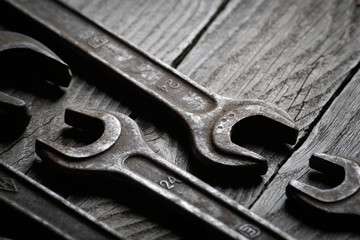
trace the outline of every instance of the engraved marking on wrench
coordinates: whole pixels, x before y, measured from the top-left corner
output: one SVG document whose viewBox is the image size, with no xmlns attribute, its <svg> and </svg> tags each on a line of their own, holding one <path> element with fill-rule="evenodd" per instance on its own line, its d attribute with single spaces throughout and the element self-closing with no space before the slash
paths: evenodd
<svg viewBox="0 0 360 240">
<path fill-rule="evenodd" d="M 159 89 L 165 92 L 169 92 L 170 89 L 174 89 L 174 90 L 180 87 L 180 84 L 176 82 L 173 79 L 169 79 L 167 80 L 163 83 L 159 83 L 157 86 Z"/>
<path fill-rule="evenodd" d="M 101 36 L 95 36 L 91 37 L 88 41 L 88 45 L 95 49 L 100 47 L 106 44 L 108 41 L 105 37 Z"/>
<path fill-rule="evenodd" d="M 0 177 L 0 190 L 12 192 L 18 192 L 18 190 L 13 179 L 5 177 Z"/>
<path fill-rule="evenodd" d="M 240 227 L 236 230 L 241 233 L 247 237 L 252 239 L 257 237 L 260 236 L 261 232 L 260 229 L 253 225 L 249 224 L 244 224 L 240 226 L 238 226 Z"/>
<path fill-rule="evenodd" d="M 159 183 L 161 186 L 170 190 L 171 189 L 175 186 L 175 183 L 181 183 L 181 181 L 171 176 L 167 176 L 169 177 L 165 180 L 161 180 Z"/>
<path fill-rule="evenodd" d="M 94 49 L 110 63 L 114 63 L 122 72 L 127 74 L 137 82 L 142 84 L 163 97 L 164 98 L 181 109 L 189 112 L 198 113 L 209 111 L 215 107 L 213 100 L 205 93 L 191 85 L 189 82 L 185 81 L 180 77 L 170 71 L 164 71 L 163 67 L 152 64 L 148 64 L 151 60 L 131 48 L 119 48 L 117 42 L 111 38 L 107 38 L 100 35 L 95 35 L 89 39 L 83 40 Z"/>
</svg>

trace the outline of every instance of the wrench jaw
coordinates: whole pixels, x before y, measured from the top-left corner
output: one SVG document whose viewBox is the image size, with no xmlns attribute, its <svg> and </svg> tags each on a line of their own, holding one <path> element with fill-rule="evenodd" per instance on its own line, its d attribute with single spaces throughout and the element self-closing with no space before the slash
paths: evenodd
<svg viewBox="0 0 360 240">
<path fill-rule="evenodd" d="M 48 52 L 52 54 L 46 55 L 40 52 L 32 50 L 26 49 L 21 50 L 17 49 L 18 50 L 13 50 L 13 53 L 8 53 L 14 57 L 19 56 L 28 56 L 22 61 L 29 62 L 33 61 L 34 63 L 27 67 L 26 68 L 27 74 L 32 75 L 38 75 L 41 80 L 44 80 L 56 85 L 63 87 L 69 87 L 72 77 L 72 73 L 68 65 L 62 61 L 59 57 L 52 52 Z M 52 51 L 49 48 L 48 51 Z"/>
<path fill-rule="evenodd" d="M 24 130 L 28 125 L 31 119 L 31 116 L 27 107 L 24 101 L 20 99 L 11 96 L 4 93 L 0 92 L 0 108 L 1 120 L 11 124 L 13 126 L 17 129 Z M 5 123 L 7 127 L 9 125 Z"/>
<path fill-rule="evenodd" d="M 352 159 L 324 154 L 314 154 L 310 159 L 310 167 L 327 174 L 332 175 L 341 173 L 344 174 L 344 179 L 341 184 L 331 189 L 321 189 L 292 179 L 286 189 L 286 193 L 289 198 L 297 201 L 308 207 L 315 209 L 327 214 L 348 215 L 360 215 L 360 207 L 358 207 L 358 203 L 360 200 L 359 187 L 360 189 L 360 167 Z"/>
<path fill-rule="evenodd" d="M 2 72 L 4 76 L 4 80 L 8 79 L 9 80 L 31 76 L 41 75 L 42 78 L 55 84 L 66 87 L 68 86 L 72 77 L 70 69 L 58 56 L 45 46 L 39 42 L 27 36 L 17 33 L 5 31 L 0 31 L 0 64 L 2 67 Z M 17 133 L 24 130 L 30 122 L 31 117 L 24 101 L 10 96 L 4 93 L 0 92 L 0 110 L 2 125 L 6 126 L 10 125 L 15 127 Z M 1 129 L 2 133 L 8 129 Z"/>
<path fill-rule="evenodd" d="M 79 109 L 66 109 L 65 114 L 65 121 L 70 125 L 86 129 L 93 127 L 102 129 L 103 133 L 94 143 L 80 147 L 69 147 L 50 141 L 43 139 L 37 139 L 35 146 L 36 152 L 42 160 L 51 165 L 67 169 L 76 170 L 102 170 L 95 167 L 99 165 L 97 156 L 99 156 L 114 145 L 120 136 L 121 130 L 121 125 L 118 119 L 114 115 L 107 113 L 98 111 Z M 106 166 L 99 166 L 101 167 L 106 168 Z M 112 164 L 106 164 L 110 166 Z"/>
<path fill-rule="evenodd" d="M 257 158 L 256 154 L 252 155 L 252 153 L 246 149 L 240 159 L 239 154 L 235 155 L 217 151 L 213 144 L 211 140 L 203 141 L 198 141 L 194 140 L 193 150 L 196 158 L 199 159 L 201 163 L 209 168 L 209 170 L 215 170 L 217 174 L 222 175 L 235 175 L 239 174 L 252 175 L 261 175 L 267 172 L 267 163 L 263 157 Z M 250 153 L 247 156 L 246 153 Z M 197 135 L 198 137 L 201 135 Z"/>
<path fill-rule="evenodd" d="M 69 86 L 72 76 L 70 69 L 55 53 L 41 43 L 25 35 L 13 32 L 4 31 L 0 31 L 0 60 L 1 64 L 7 67 L 6 71 L 11 71 L 11 74 L 15 74 L 19 73 L 27 77 L 28 72 L 35 73 L 42 76 L 42 78 L 55 84 L 65 87 Z M 19 72 L 19 68 L 21 68 L 21 72 Z"/>
<path fill-rule="evenodd" d="M 233 143 L 233 137 L 237 125 L 245 120 L 250 120 L 246 128 L 257 130 L 268 137 L 272 141 L 285 142 L 283 143 L 295 144 L 297 139 L 298 129 L 289 115 L 284 111 L 272 105 L 257 100 L 251 101 L 236 101 L 224 98 L 221 104 L 221 108 L 226 110 L 217 113 L 218 118 L 212 118 L 217 120 L 210 122 L 209 125 L 203 124 L 202 129 L 206 128 L 211 129 L 207 132 L 197 128 L 197 131 L 193 131 L 193 136 L 195 144 L 194 150 L 200 158 L 206 163 L 210 165 L 214 165 L 215 169 L 224 168 L 225 173 L 241 173 L 261 175 L 266 174 L 268 166 L 267 159 L 260 155 L 250 150 Z M 256 118 L 261 120 L 252 122 L 252 118 Z M 241 131 L 235 133 L 241 136 Z M 264 126 L 259 126 L 261 124 Z"/>
<path fill-rule="evenodd" d="M 48 165 L 54 168 L 59 169 L 65 169 L 66 171 L 70 169 L 77 171 L 85 170 L 89 168 L 88 166 L 88 162 L 82 162 L 83 158 L 70 157 L 64 154 L 65 151 L 69 151 L 74 152 L 75 148 L 72 148 L 61 145 L 54 142 L 39 138 L 35 141 L 35 150 L 37 155 Z"/>
</svg>

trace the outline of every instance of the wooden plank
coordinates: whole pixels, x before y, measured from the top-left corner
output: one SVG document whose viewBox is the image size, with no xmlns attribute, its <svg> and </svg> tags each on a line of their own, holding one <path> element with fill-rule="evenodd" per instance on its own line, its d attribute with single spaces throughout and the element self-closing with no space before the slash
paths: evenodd
<svg viewBox="0 0 360 240">
<path fill-rule="evenodd" d="M 325 153 L 335 155 L 342 155 L 352 157 L 359 158 L 360 154 L 360 112 L 359 108 L 360 102 L 360 72 L 358 72 L 342 93 L 338 96 L 313 130 L 309 137 L 279 171 L 276 177 L 268 187 L 261 197 L 251 209 L 268 219 L 282 229 L 299 239 L 359 239 L 358 233 L 350 221 L 339 221 L 339 219 L 331 219 L 331 222 L 327 221 L 327 217 L 321 216 L 314 218 L 314 212 L 297 205 L 291 206 L 291 202 L 285 195 L 285 189 L 288 183 L 292 178 L 310 184 L 319 184 L 314 175 L 315 170 L 311 170 L 308 166 L 308 160 L 313 153 Z M 329 183 L 320 187 L 328 187 Z M 318 181 L 324 179 L 317 177 Z"/>
<path fill-rule="evenodd" d="M 211 18 L 222 4 L 222 0 L 216 0 L 208 1 L 200 0 L 194 1 L 188 0 L 176 1 L 178 0 L 165 1 L 157 0 L 153 1 L 137 0 L 105 0 L 92 0 L 88 1 L 84 0 L 61 0 L 80 12 L 85 15 L 90 17 L 110 31 L 129 40 L 144 50 L 170 64 L 190 45 L 197 35 L 207 24 Z"/>
<path fill-rule="evenodd" d="M 68 127 L 63 121 L 64 109 L 70 107 L 90 108 L 117 111 L 128 115 L 134 110 L 133 106 L 128 108 L 131 99 L 120 96 L 127 92 L 103 86 L 103 79 L 107 76 L 80 62 L 71 66 L 74 74 L 70 87 L 66 89 L 59 89 L 53 86 L 37 84 L 16 88 L 12 84 L 6 85 L 1 85 L 1 90 L 26 101 L 33 116 L 29 126 L 23 134 L 13 138 L 3 137 L 0 141 L 0 158 L 26 174 L 56 191 L 97 218 L 113 227 L 131 239 L 156 239 L 160 238 L 173 239 L 179 238 L 177 234 L 170 231 L 169 227 L 163 226 L 151 215 L 164 215 L 162 208 L 150 214 L 138 209 L 142 207 L 146 209 L 148 198 L 143 198 L 139 206 L 128 203 L 133 201 L 127 195 L 134 196 L 119 187 L 112 190 L 118 198 L 94 194 L 92 187 L 81 192 L 81 184 L 75 188 L 76 182 L 67 181 L 66 177 L 47 174 L 48 170 L 40 162 L 34 151 L 35 139 L 41 137 L 69 145 L 76 144 L 70 137 L 80 133 L 82 137 L 75 139 L 82 144 L 87 144 L 86 135 L 76 131 L 72 134 Z M 96 0 L 90 1 L 84 0 L 66 2 L 115 34 L 122 35 L 129 40 L 139 45 L 142 49 L 171 64 L 188 46 L 205 26 L 221 5 L 222 0 L 206 1 L 134 1 Z M 139 119 L 139 123 L 144 131 L 146 139 L 153 148 L 170 161 L 175 162 L 177 158 L 177 149 L 172 146 L 178 144 L 162 130 L 147 121 Z M 62 55 L 62 48 L 53 50 Z M 151 207 L 161 207 L 152 204 Z"/>
<path fill-rule="evenodd" d="M 231 1 L 179 67 L 181 71 L 211 90 L 226 96 L 237 98 L 247 97 L 263 99 L 275 103 L 289 111 L 301 127 L 303 136 L 334 94 L 347 82 L 346 77 L 359 61 L 360 52 L 353 50 L 359 47 L 359 11 L 351 0 L 343 1 L 295 1 L 279 0 L 247 1 Z M 151 53 L 169 63 L 173 62 L 194 38 L 198 31 L 197 25 L 205 26 L 210 16 L 209 11 L 215 12 L 220 3 L 217 1 L 207 10 L 208 3 L 202 3 L 201 7 L 195 9 L 202 13 L 192 14 L 188 13 L 187 4 L 192 6 L 193 1 L 174 2 L 142 6 L 140 1 L 128 1 L 120 6 L 115 1 L 103 3 L 103 1 L 71 1 L 66 1 L 116 34 L 121 34 Z M 34 140 L 39 136 L 71 144 L 72 142 L 63 138 L 63 108 L 73 106 L 113 110 L 128 114 L 134 110 L 110 89 L 103 88 L 98 80 L 103 76 L 92 76 L 84 70 L 74 69 L 75 75 L 71 86 L 63 95 L 53 90 L 46 95 L 36 92 L 36 87 L 30 91 L 22 90 L 4 89 L 9 93 L 22 98 L 30 104 L 32 111 L 37 113 L 23 136 L 1 144 L 2 158 L 39 181 L 49 185 L 49 177 L 45 177 L 34 151 Z M 126 202 L 111 197 L 83 192 L 78 193 L 54 183 L 55 189 L 67 196 L 73 202 L 116 229 L 124 233 L 132 239 L 178 238 L 177 234 L 168 229 L 146 214 Z M 270 159 L 270 168 L 267 175 L 255 182 L 251 179 L 239 178 L 230 183 L 205 174 L 199 169 L 196 173 L 242 204 L 249 206 L 260 196 L 265 186 L 291 152 L 287 149 L 265 150 L 259 148 L 259 152 Z M 156 116 L 145 119 L 141 116 L 137 118 L 150 145 L 162 156 L 181 167 L 193 170 L 192 162 L 196 161 L 188 151 L 181 146 L 186 141 L 167 134 L 167 130 L 174 131 L 170 125 L 159 127 L 164 121 L 156 125 Z M 182 19 L 183 15 L 172 14 L 171 9 L 176 9 L 171 3 L 183 6 L 179 11 L 185 11 L 189 18 L 203 14 L 205 20 L 189 20 L 190 26 L 185 24 L 186 20 L 172 21 L 172 16 Z M 134 5 L 139 7 L 143 13 L 152 8 L 151 14 L 134 14 L 132 10 Z M 153 9 L 165 9 L 164 20 L 157 18 L 159 13 Z M 181 22 L 182 29 L 174 30 L 168 24 Z M 120 11 L 128 17 L 112 14 L 112 10 Z M 136 112 L 140 112 L 144 109 L 137 105 Z M 65 188 L 62 193 L 58 188 Z"/>
<path fill-rule="evenodd" d="M 271 102 L 288 111 L 295 120 L 300 128 L 300 138 L 306 137 L 314 122 L 320 115 L 338 89 L 342 88 L 347 81 L 347 76 L 360 60 L 360 53 L 358 49 L 360 42 L 359 34 L 360 10 L 352 0 L 315 1 L 259 0 L 257 1 L 231 1 L 206 32 L 178 68 L 182 72 L 209 89 L 222 95 L 234 98 L 256 98 Z M 287 158 L 286 149 L 280 149 L 273 151 L 257 147 L 253 149 L 270 159 L 270 168 L 262 180 L 254 186 L 241 186 L 241 182 L 226 185 L 218 188 L 247 207 L 261 194 L 263 188 Z M 216 180 L 212 181 L 210 177 L 205 179 L 210 180 L 213 185 L 220 185 Z"/>
<path fill-rule="evenodd" d="M 359 58 L 358 52 L 353 50 L 359 43 L 358 35 L 359 11 L 353 1 L 327 1 L 326 3 L 318 1 L 288 1 L 275 0 L 271 1 L 232 1 L 212 25 L 196 46 L 179 66 L 179 70 L 214 91 L 226 96 L 241 98 L 256 98 L 275 103 L 289 112 L 295 119 L 303 131 L 309 125 L 348 73 L 357 63 Z"/>
</svg>

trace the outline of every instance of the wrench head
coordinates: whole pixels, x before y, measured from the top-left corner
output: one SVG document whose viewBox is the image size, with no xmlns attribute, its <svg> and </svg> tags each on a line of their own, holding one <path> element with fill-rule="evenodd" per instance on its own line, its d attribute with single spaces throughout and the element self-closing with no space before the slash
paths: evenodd
<svg viewBox="0 0 360 240">
<path fill-rule="evenodd" d="M 31 117 L 29 113 L 28 109 L 24 101 L 20 99 L 16 98 L 15 98 L 4 93 L 0 92 L 0 111 L 1 121 L 7 126 L 5 127 L 9 126 L 9 125 L 21 130 L 25 129 L 28 124 L 29 124 Z"/>
<path fill-rule="evenodd" d="M 41 43 L 25 35 L 13 32 L 4 31 L 0 31 L 0 62 L 3 67 L 6 66 L 3 69 L 7 71 L 7 75 L 11 76 L 20 74 L 21 76 L 38 75 L 42 78 L 55 84 L 66 87 L 69 85 L 71 78 L 71 72 L 67 64 L 66 64 L 52 51 Z"/>
<path fill-rule="evenodd" d="M 303 204 L 314 209 L 316 209 L 326 213 L 334 214 L 353 215 L 360 215 L 360 210 L 359 203 L 360 199 L 358 194 L 360 186 L 360 168 L 354 159 L 324 154 L 315 154 L 309 159 L 310 167 L 314 169 L 329 175 L 329 176 L 333 176 L 341 174 L 343 177 L 342 183 L 335 187 L 330 189 L 322 189 L 294 180 L 290 182 L 286 189 L 286 193 L 289 198 L 294 199 Z"/>
<path fill-rule="evenodd" d="M 96 130 L 102 132 L 101 136 L 93 143 L 80 147 L 69 147 L 44 139 L 37 139 L 35 147 L 36 148 L 36 152 L 42 160 L 52 165 L 69 169 L 87 170 L 95 168 L 93 167 L 101 164 L 94 158 L 101 155 L 116 143 L 121 133 L 121 125 L 118 119 L 114 115 L 99 111 L 79 109 L 66 109 L 65 114 L 65 122 L 70 125 L 87 130 L 93 131 Z"/>
<path fill-rule="evenodd" d="M 89 131 L 97 131 L 101 133 L 100 137 L 95 141 L 87 145 L 79 147 L 72 147 L 66 146 L 44 139 L 37 139 L 35 146 L 37 155 L 47 164 L 56 168 L 71 172 L 75 172 L 83 174 L 98 173 L 108 175 L 115 175 L 123 169 L 124 161 L 130 157 L 135 155 L 140 156 L 144 156 L 154 153 L 147 145 L 140 130 L 135 122 L 127 116 L 119 113 L 94 110 L 76 109 L 66 109 L 65 114 L 65 122 L 70 125 L 76 127 Z"/>
<path fill-rule="evenodd" d="M 239 173 L 261 175 L 266 173 L 268 166 L 267 159 L 251 150 L 234 143 L 234 135 L 240 138 L 244 138 L 245 132 L 249 133 L 249 130 L 256 132 L 256 137 L 265 138 L 266 135 L 268 141 L 293 144 L 297 141 L 298 129 L 294 122 L 288 114 L 277 107 L 258 100 L 241 101 L 241 102 L 225 98 L 220 98 L 219 104 L 221 111 L 216 112 L 212 112 L 206 117 L 199 119 L 198 123 L 192 125 L 196 126 L 192 134 L 195 142 L 194 150 L 197 156 L 207 164 L 226 174 Z M 245 122 L 244 127 L 238 127 Z"/>
</svg>

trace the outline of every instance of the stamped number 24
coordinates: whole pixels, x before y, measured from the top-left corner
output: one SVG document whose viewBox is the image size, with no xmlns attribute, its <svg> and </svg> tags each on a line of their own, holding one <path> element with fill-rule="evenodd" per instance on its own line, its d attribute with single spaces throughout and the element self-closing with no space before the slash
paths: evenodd
<svg viewBox="0 0 360 240">
<path fill-rule="evenodd" d="M 175 183 L 181 183 L 181 181 L 171 176 L 168 176 L 167 179 L 163 180 L 162 180 L 158 183 L 163 187 L 167 189 L 172 189 L 174 187 Z"/>
</svg>

